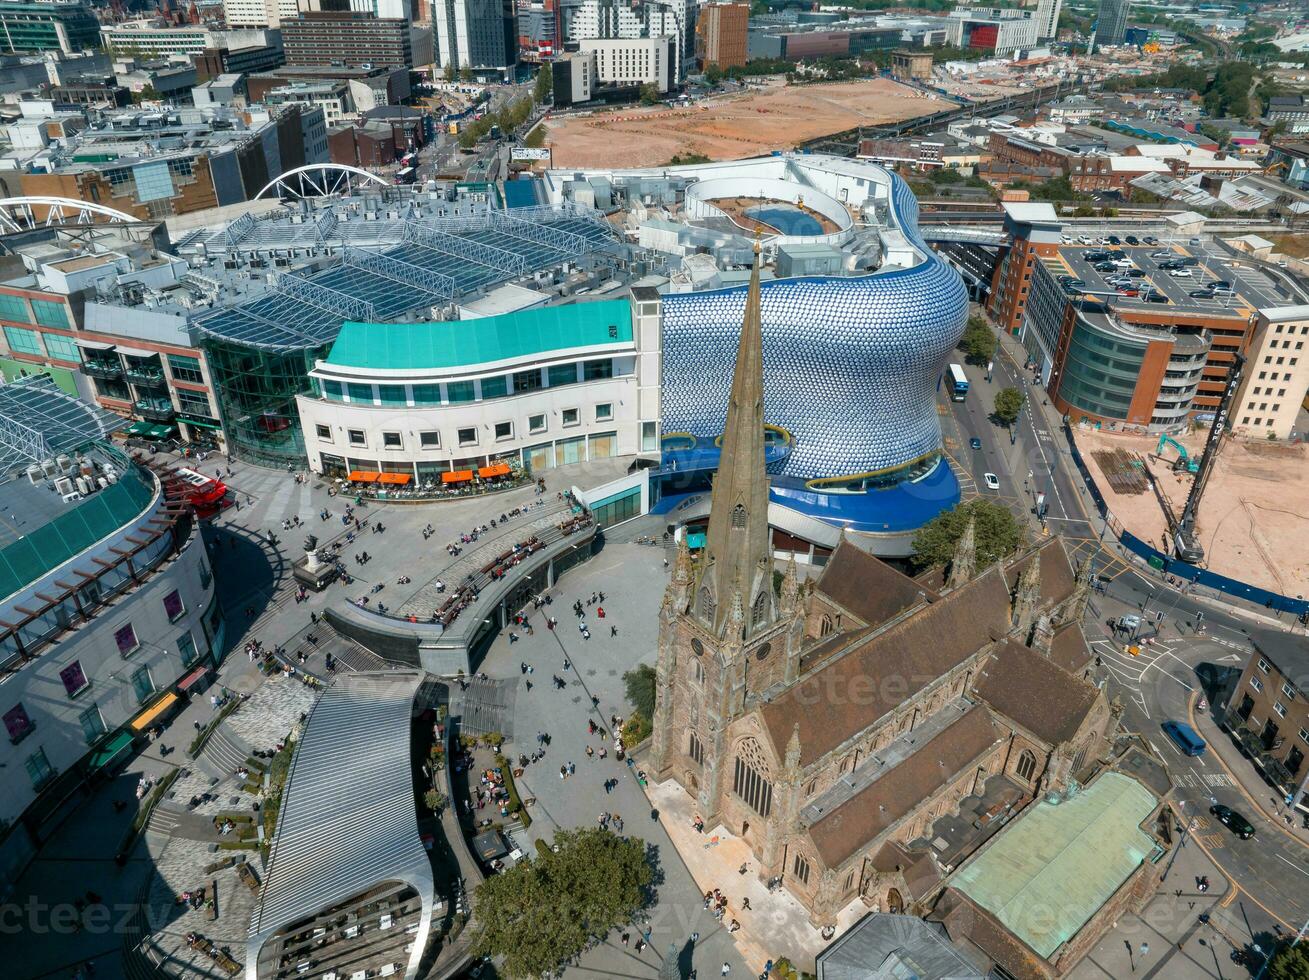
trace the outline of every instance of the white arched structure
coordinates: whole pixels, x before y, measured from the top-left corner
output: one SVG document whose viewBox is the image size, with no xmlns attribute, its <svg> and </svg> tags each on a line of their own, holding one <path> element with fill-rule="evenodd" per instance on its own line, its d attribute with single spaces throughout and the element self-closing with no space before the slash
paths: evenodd
<svg viewBox="0 0 1309 980">
<path fill-rule="evenodd" d="M 24 196 L 0 199 L 0 231 L 8 233 L 44 225 L 48 226 L 67 223 L 90 224 L 100 220 L 112 222 L 138 222 L 139 218 L 100 204 L 55 196 Z M 37 212 L 44 207 L 45 212 L 41 219 L 37 219 Z"/>
<path fill-rule="evenodd" d="M 382 178 L 358 167 L 328 163 L 319 163 L 302 166 L 285 172 L 264 186 L 254 198 L 259 200 L 275 188 L 277 197 L 303 198 L 341 194 L 348 195 L 360 184 L 373 183 L 386 187 L 391 186 Z"/>
</svg>

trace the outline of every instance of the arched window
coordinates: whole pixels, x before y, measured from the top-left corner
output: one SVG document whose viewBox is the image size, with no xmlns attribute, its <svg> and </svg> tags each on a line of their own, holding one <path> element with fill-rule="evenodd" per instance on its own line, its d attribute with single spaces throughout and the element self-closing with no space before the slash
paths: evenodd
<svg viewBox="0 0 1309 980">
<path fill-rule="evenodd" d="M 830 635 L 834 629 L 833 622 L 830 616 L 826 615 L 821 617 L 820 626 L 820 636 L 824 637 Z"/>
<path fill-rule="evenodd" d="M 692 673 L 694 683 L 698 686 L 703 686 L 705 679 L 705 675 L 701 661 L 697 660 L 692 662 Z"/>
<path fill-rule="evenodd" d="M 1037 761 L 1035 756 L 1030 750 L 1024 750 L 1020 756 L 1016 768 L 1016 775 L 1021 779 L 1025 781 L 1030 781 L 1034 775 Z"/>
<path fill-rule="evenodd" d="M 746 526 L 747 516 L 746 508 L 741 504 L 737 504 L 734 508 L 732 514 L 732 528 L 743 528 Z"/>
<path fill-rule="evenodd" d="M 758 628 L 766 623 L 768 612 L 768 597 L 766 591 L 760 591 L 753 604 L 752 611 L 752 628 Z"/>
<path fill-rule="evenodd" d="M 705 587 L 700 590 L 699 597 L 699 610 L 703 620 L 713 622 L 716 606 L 712 593 L 709 588 Z"/>
<path fill-rule="evenodd" d="M 736 757 L 734 761 L 733 792 L 762 817 L 769 817 L 771 810 L 771 785 L 768 765 L 756 741 L 747 737 L 738 747 Z"/>
<path fill-rule="evenodd" d="M 704 757 L 704 751 L 703 746 L 696 733 L 693 731 L 689 733 L 688 756 L 698 765 L 703 765 Z"/>
</svg>

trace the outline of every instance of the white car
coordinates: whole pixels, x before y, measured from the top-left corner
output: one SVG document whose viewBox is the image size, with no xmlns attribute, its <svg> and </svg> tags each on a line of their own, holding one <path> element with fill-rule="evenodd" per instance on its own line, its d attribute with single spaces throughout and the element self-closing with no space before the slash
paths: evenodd
<svg viewBox="0 0 1309 980">
<path fill-rule="evenodd" d="M 988 489 L 993 490 L 999 490 L 1000 484 L 998 477 L 994 473 L 988 472 L 984 474 L 984 481 Z"/>
</svg>

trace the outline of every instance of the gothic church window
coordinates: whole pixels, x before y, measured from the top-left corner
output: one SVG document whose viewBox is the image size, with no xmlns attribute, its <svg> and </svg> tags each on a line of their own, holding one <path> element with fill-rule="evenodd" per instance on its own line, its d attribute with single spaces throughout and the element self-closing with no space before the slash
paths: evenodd
<svg viewBox="0 0 1309 980">
<path fill-rule="evenodd" d="M 1020 756 L 1017 764 L 1016 771 L 1017 777 L 1028 782 L 1033 778 L 1036 766 L 1036 759 L 1033 753 L 1028 750 L 1024 750 Z"/>
<path fill-rule="evenodd" d="M 830 616 L 824 615 L 820 622 L 820 636 L 827 636 L 831 634 L 834 628 L 832 620 Z"/>
<path fill-rule="evenodd" d="M 758 628 L 766 622 L 767 616 L 767 593 L 761 590 L 754 603 L 752 609 L 752 628 Z"/>
<path fill-rule="evenodd" d="M 703 765 L 704 759 L 704 751 L 703 746 L 696 733 L 693 731 L 689 733 L 688 756 L 698 765 Z"/>
<path fill-rule="evenodd" d="M 737 504 L 734 508 L 732 514 L 732 527 L 737 529 L 746 527 L 747 513 L 745 507 L 741 504 Z"/>
<path fill-rule="evenodd" d="M 772 788 L 768 778 L 769 768 L 755 739 L 747 738 L 738 747 L 734 765 L 733 792 L 757 813 L 765 818 L 770 815 Z"/>
<path fill-rule="evenodd" d="M 716 605 L 712 593 L 709 588 L 705 587 L 700 590 L 699 597 L 699 605 L 701 617 L 707 621 L 712 621 L 714 617 Z"/>
<path fill-rule="evenodd" d="M 793 873 L 794 877 L 804 884 L 808 885 L 810 873 L 810 867 L 807 861 L 798 854 L 794 856 L 793 867 Z"/>
</svg>

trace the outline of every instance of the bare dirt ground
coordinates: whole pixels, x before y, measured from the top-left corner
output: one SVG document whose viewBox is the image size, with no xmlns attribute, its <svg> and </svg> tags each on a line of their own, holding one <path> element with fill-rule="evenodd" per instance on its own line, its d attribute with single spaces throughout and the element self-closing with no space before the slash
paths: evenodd
<svg viewBox="0 0 1309 980">
<path fill-rule="evenodd" d="M 948 107 L 948 103 L 884 78 L 789 87 L 780 79 L 762 88 L 705 101 L 685 109 L 623 107 L 590 115 L 553 118 L 547 122 L 547 143 L 552 147 L 554 167 L 635 167 L 663 165 L 675 155 L 701 154 L 713 160 L 740 159 L 794 147 L 798 143 L 855 128 L 900 120 Z"/>
<path fill-rule="evenodd" d="M 1200 506 L 1198 529 L 1209 569 L 1288 596 L 1309 594 L 1309 563 L 1303 543 L 1309 540 L 1309 450 L 1305 446 L 1228 438 L 1224 441 Z M 1115 517 L 1127 530 L 1158 548 L 1166 541 L 1167 522 L 1156 495 L 1148 489 L 1140 493 L 1116 493 L 1102 468 L 1105 453 L 1121 448 L 1144 459 L 1175 514 L 1180 516 L 1193 479 L 1186 473 L 1175 474 L 1171 468 L 1177 452 L 1166 446 L 1163 460 L 1153 455 L 1158 438 L 1076 429 L 1076 441 Z M 1178 440 L 1198 458 L 1206 433 L 1200 432 Z"/>
</svg>

